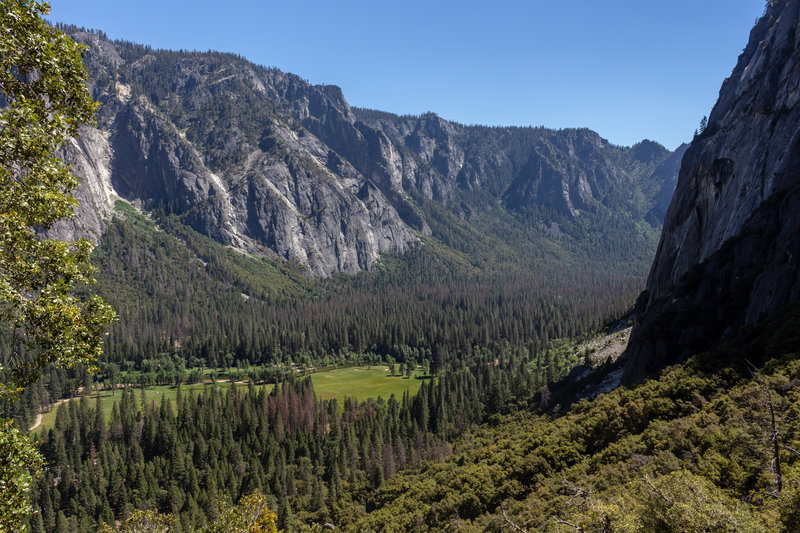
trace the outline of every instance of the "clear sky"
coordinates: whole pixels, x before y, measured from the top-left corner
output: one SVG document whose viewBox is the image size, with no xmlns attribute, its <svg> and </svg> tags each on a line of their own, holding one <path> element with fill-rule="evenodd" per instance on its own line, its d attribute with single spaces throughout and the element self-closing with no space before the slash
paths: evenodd
<svg viewBox="0 0 800 533">
<path fill-rule="evenodd" d="M 431 111 L 447 119 L 467 124 L 562 127 L 590 127 L 615 144 L 631 145 L 646 137 L 673 149 L 691 137 L 702 116 L 710 113 L 723 79 L 730 74 L 756 20 L 764 10 L 765 0 L 508 0 L 481 1 L 463 0 L 364 0 L 214 0 L 52 0 L 51 20 L 105 31 L 112 38 L 148 44 L 156 48 L 235 52 L 254 62 L 292 72 L 316 84 L 340 85 L 351 105 L 408 115 Z"/>
</svg>

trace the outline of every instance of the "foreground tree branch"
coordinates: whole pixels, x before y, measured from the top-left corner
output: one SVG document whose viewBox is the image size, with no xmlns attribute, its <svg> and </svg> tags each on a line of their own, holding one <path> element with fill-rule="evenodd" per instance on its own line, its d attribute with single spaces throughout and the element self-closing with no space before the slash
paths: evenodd
<svg viewBox="0 0 800 533">
<path fill-rule="evenodd" d="M 20 391 L 38 380 L 42 369 L 51 364 L 66 368 L 82 364 L 91 369 L 102 351 L 102 341 L 107 326 L 115 317 L 113 310 L 98 297 L 80 298 L 73 293 L 77 284 L 92 284 L 94 269 L 89 261 L 92 245 L 83 239 L 70 243 L 42 237 L 42 233 L 59 220 L 69 217 L 76 202 L 70 192 L 78 185 L 68 166 L 56 156 L 56 151 L 67 139 L 77 135 L 80 125 L 92 122 L 96 106 L 85 84 L 86 73 L 82 60 L 82 47 L 42 19 L 49 11 L 49 3 L 33 0 L 0 0 L 0 323 L 11 331 L 16 341 L 13 354 L 2 354 L 7 370 L 5 383 L 0 383 L 0 398 L 15 398 Z M 22 531 L 31 509 L 26 494 L 31 475 L 40 465 L 39 454 L 24 445 L 9 421 L 0 421 L 0 463 L 6 466 L 0 470 L 0 531 Z"/>
</svg>

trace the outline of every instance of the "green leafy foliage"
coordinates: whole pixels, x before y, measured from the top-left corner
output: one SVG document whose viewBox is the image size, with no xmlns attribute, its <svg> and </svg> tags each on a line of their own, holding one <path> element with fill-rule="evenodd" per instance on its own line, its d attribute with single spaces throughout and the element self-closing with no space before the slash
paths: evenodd
<svg viewBox="0 0 800 533">
<path fill-rule="evenodd" d="M 276 525 L 276 514 L 269 509 L 267 500 L 262 493 L 255 492 L 241 499 L 238 505 L 228 505 L 222 510 L 219 518 L 214 522 L 198 530 L 201 533 L 278 533 Z M 178 533 L 183 531 L 173 516 L 161 514 L 152 510 L 136 510 L 117 528 L 104 523 L 100 527 L 97 533 Z"/>
<path fill-rule="evenodd" d="M 34 474 L 39 474 L 43 465 L 43 460 L 36 448 L 25 435 L 8 420 L 0 420 L 0 493 L 3 499 L 0 509 L 0 531 L 13 531 L 18 529 L 30 515 L 33 509 L 28 493 L 32 483 Z"/>
<path fill-rule="evenodd" d="M 784 343 L 784 332 L 798 327 L 797 313 L 789 313 L 755 330 L 744 331 L 719 347 L 634 389 L 619 389 L 593 400 L 580 402 L 564 415 L 556 418 L 519 413 L 473 431 L 469 437 L 453 443 L 454 454 L 443 463 L 399 473 L 365 500 L 369 513 L 340 526 L 347 530 L 382 529 L 387 524 L 400 529 L 444 530 L 456 522 L 462 531 L 498 531 L 518 528 L 529 531 L 654 532 L 704 531 L 793 531 L 797 524 L 800 465 L 800 454 L 796 453 L 800 428 L 796 414 L 800 406 L 797 343 Z M 758 373 L 736 362 L 747 358 L 763 367 Z M 777 432 L 780 451 L 775 452 L 771 435 Z M 770 422 L 770 405 L 776 414 L 776 426 Z"/>
<path fill-rule="evenodd" d="M 245 497 L 235 506 L 229 506 L 223 511 L 220 519 L 216 522 L 207 526 L 200 531 L 203 533 L 277 533 L 276 521 L 277 515 L 269 509 L 267 500 L 261 493 L 256 492 Z"/>
<path fill-rule="evenodd" d="M 102 341 L 106 326 L 114 317 L 114 311 L 97 296 L 81 298 L 74 294 L 75 285 L 92 283 L 94 270 L 89 261 L 91 246 L 87 241 L 68 243 L 40 237 L 57 220 L 70 216 L 75 202 L 70 193 L 78 183 L 54 152 L 69 138 L 77 134 L 79 125 L 92 121 L 95 107 L 84 84 L 85 73 L 81 55 L 82 48 L 42 19 L 49 11 L 48 3 L 28 0 L 3 0 L 0 4 L 0 323 L 10 330 L 10 350 L 5 351 L 0 370 L 5 370 L 0 388 L 0 397 L 8 403 L 16 398 L 18 393 L 38 380 L 42 370 L 49 365 L 65 368 L 94 364 L 102 351 Z M 10 420 L 1 420 L 0 428 L 0 531 L 20 531 L 31 509 L 26 496 L 32 475 L 42 467 L 41 457 Z"/>
<path fill-rule="evenodd" d="M 112 533 L 116 531 L 123 533 L 171 533 L 174 522 L 173 518 L 167 515 L 163 515 L 151 510 L 144 511 L 138 510 L 132 513 L 119 528 L 112 528 L 108 524 L 104 524 L 98 529 L 98 533 Z"/>
<path fill-rule="evenodd" d="M 13 372 L 6 392 L 18 390 L 38 379 L 40 369 L 52 361 L 63 366 L 91 363 L 101 354 L 104 328 L 115 315 L 97 296 L 83 300 L 71 294 L 75 284 L 92 282 L 93 269 L 89 261 L 91 246 L 85 241 L 70 243 L 41 238 L 37 233 L 70 214 L 75 202 L 69 192 L 78 184 L 67 167 L 55 154 L 56 149 L 78 130 L 79 125 L 92 121 L 95 107 L 84 84 L 85 71 L 82 64 L 80 47 L 40 18 L 50 10 L 47 3 L 9 0 L 2 3 L 0 26 L 3 30 L 0 40 L 0 96 L 5 104 L 0 112 L 0 303 L 0 320 L 12 326 L 16 344 L 9 362 Z"/>
</svg>

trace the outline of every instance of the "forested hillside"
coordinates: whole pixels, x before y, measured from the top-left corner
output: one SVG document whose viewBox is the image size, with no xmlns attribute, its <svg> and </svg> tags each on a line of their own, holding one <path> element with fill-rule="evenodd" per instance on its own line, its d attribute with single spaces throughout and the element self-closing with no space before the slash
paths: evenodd
<svg viewBox="0 0 800 533">
<path fill-rule="evenodd" d="M 454 453 L 447 461 L 398 474 L 364 500 L 364 514 L 355 506 L 345 514 L 349 531 L 483 531 L 692 532 L 715 531 L 750 532 L 796 531 L 800 526 L 800 463 L 798 418 L 798 313 L 795 309 L 755 329 L 743 330 L 713 350 L 696 356 L 680 367 L 667 368 L 659 377 L 630 390 L 624 387 L 590 401 L 580 401 L 562 416 L 541 416 L 525 411 L 493 420 L 454 444 Z"/>
<path fill-rule="evenodd" d="M 96 523 L 126 516 L 133 508 L 153 508 L 180 518 L 173 531 L 189 531 L 217 518 L 218 506 L 255 490 L 265 493 L 287 532 L 329 523 L 344 531 L 501 531 L 516 527 L 528 531 L 563 531 L 566 526 L 590 531 L 676 531 L 795 531 L 800 525 L 798 394 L 797 334 L 800 316 L 795 310 L 757 328 L 742 331 L 723 345 L 634 389 L 621 388 L 591 401 L 581 401 L 564 413 L 542 414 L 551 406 L 523 361 L 512 359 L 497 366 L 489 360 L 426 382 L 416 396 L 355 403 L 319 402 L 308 380 L 290 381 L 268 393 L 253 385 L 178 396 L 177 405 L 144 403 L 133 389 L 123 391 L 107 422 L 87 399 L 60 407 L 55 426 L 43 437 L 42 450 L 54 466 L 37 484 L 37 500 L 43 512 L 32 520 L 33 531 L 92 531 Z"/>
<path fill-rule="evenodd" d="M 100 293 L 114 304 L 120 316 L 107 339 L 100 373 L 92 378 L 101 384 L 123 370 L 138 370 L 179 363 L 182 368 L 293 364 L 313 366 L 388 360 L 409 365 L 427 362 L 434 373 L 461 368 L 481 359 L 519 358 L 537 367 L 540 374 L 553 382 L 569 370 L 568 362 L 549 358 L 550 340 L 578 336 L 596 329 L 627 310 L 644 273 L 606 271 L 593 261 L 569 263 L 541 253 L 529 272 L 515 265 L 521 251 L 472 240 L 475 255 L 455 252 L 426 236 L 423 246 L 401 256 L 386 256 L 374 272 L 314 280 L 288 265 L 242 255 L 199 234 L 166 215 L 154 222 L 122 204 L 95 254 Z M 74 395 L 91 381 L 80 371 L 72 377 L 63 373 L 50 373 L 9 407 L 22 423 L 32 422 L 39 407 L 59 398 Z"/>
</svg>

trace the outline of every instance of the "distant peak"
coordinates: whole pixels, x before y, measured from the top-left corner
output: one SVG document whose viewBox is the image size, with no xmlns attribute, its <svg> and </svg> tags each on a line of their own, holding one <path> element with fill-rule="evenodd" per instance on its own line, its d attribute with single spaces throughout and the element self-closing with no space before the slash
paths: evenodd
<svg viewBox="0 0 800 533">
<path fill-rule="evenodd" d="M 664 146 L 654 141 L 648 139 L 644 139 L 632 147 L 634 158 L 643 162 L 650 162 L 662 159 L 670 152 Z"/>
</svg>

